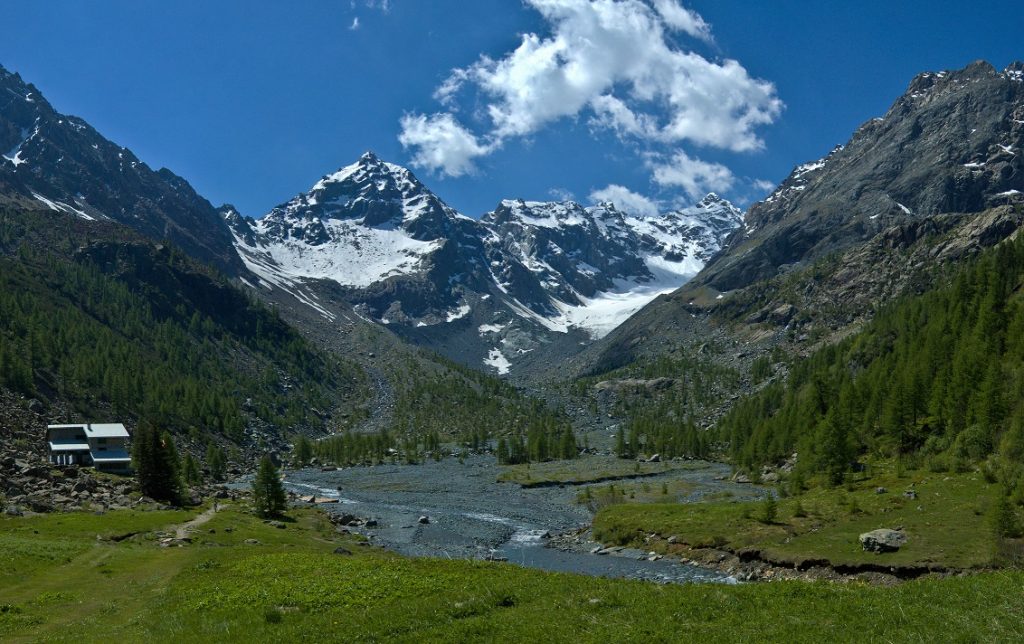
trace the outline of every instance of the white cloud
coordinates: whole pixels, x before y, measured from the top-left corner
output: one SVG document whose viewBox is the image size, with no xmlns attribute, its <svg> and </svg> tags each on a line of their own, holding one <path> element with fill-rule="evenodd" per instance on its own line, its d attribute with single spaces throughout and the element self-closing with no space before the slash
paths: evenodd
<svg viewBox="0 0 1024 644">
<path fill-rule="evenodd" d="M 777 187 L 777 183 L 767 180 L 762 179 L 758 179 L 753 181 L 752 186 L 756 191 L 763 192 L 767 193 L 773 191 Z"/>
<path fill-rule="evenodd" d="M 450 114 L 442 113 L 429 116 L 413 114 L 404 115 L 401 120 L 402 132 L 398 139 L 404 147 L 416 149 L 412 164 L 453 177 L 471 173 L 475 170 L 474 159 L 490 153 L 493 149 L 493 145 L 482 144 L 477 137 L 463 127 Z"/>
<path fill-rule="evenodd" d="M 652 171 L 654 182 L 663 187 L 679 187 L 690 197 L 699 198 L 710 192 L 726 192 L 734 185 L 735 177 L 730 169 L 721 164 L 708 162 L 692 158 L 684 152 L 678 151 L 668 160 L 652 160 L 648 164 Z"/>
<path fill-rule="evenodd" d="M 448 112 L 431 116 L 411 115 L 402 120 L 401 142 L 414 150 L 414 163 L 449 174 L 461 174 L 472 170 L 473 160 L 499 149 L 507 140 L 529 136 L 562 119 L 584 118 L 595 130 L 608 130 L 651 149 L 677 149 L 684 143 L 743 153 L 764 147 L 757 128 L 774 122 L 784 107 L 772 83 L 752 77 L 736 60 L 712 61 L 677 44 L 671 34 L 679 33 L 709 42 L 712 38 L 710 26 L 699 14 L 684 7 L 679 0 L 523 0 L 543 17 L 549 30 L 544 34 L 524 33 L 517 48 L 498 58 L 483 56 L 469 67 L 454 69 L 433 94 Z M 665 169 L 661 174 L 688 190 L 707 184 L 722 186 L 732 174 L 722 165 L 704 163 L 683 155 L 690 163 L 692 180 L 680 183 L 681 177 Z M 433 123 L 459 135 L 441 138 L 427 137 L 428 150 L 420 145 L 424 123 Z M 461 123 L 454 117 L 461 97 L 478 106 L 472 119 Z M 406 132 L 407 125 L 419 128 L 418 132 Z"/>
<path fill-rule="evenodd" d="M 667 26 L 686 33 L 691 36 L 707 41 L 711 41 L 710 25 L 698 14 L 681 6 L 676 0 L 653 0 L 654 7 Z"/>
<path fill-rule="evenodd" d="M 631 214 L 643 216 L 656 216 L 659 212 L 659 207 L 656 202 L 623 186 L 615 184 L 611 184 L 604 188 L 593 192 L 588 196 L 593 203 L 612 202 L 618 209 Z"/>
<path fill-rule="evenodd" d="M 354 17 L 349 29 L 353 31 L 359 29 L 360 25 L 360 22 L 358 17 Z"/>
<path fill-rule="evenodd" d="M 549 196 L 558 201 L 575 201 L 576 198 L 573 192 L 564 188 L 555 187 L 548 191 Z"/>
</svg>

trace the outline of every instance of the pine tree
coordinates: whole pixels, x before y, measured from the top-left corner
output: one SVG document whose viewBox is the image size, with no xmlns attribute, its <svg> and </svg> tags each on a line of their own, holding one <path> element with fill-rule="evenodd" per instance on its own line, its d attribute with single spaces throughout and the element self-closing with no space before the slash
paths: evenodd
<svg viewBox="0 0 1024 644">
<path fill-rule="evenodd" d="M 305 436 L 300 434 L 296 439 L 293 447 L 294 461 L 300 466 L 304 466 L 308 464 L 312 458 L 313 454 L 313 450 L 311 442 Z"/>
<path fill-rule="evenodd" d="M 269 455 L 265 455 L 261 461 L 252 488 L 254 509 L 259 516 L 266 518 L 280 515 L 286 507 L 286 494 L 277 470 Z"/>
<path fill-rule="evenodd" d="M 221 481 L 224 479 L 226 467 L 226 459 L 224 450 L 211 443 L 207 448 L 206 457 L 206 461 L 211 477 L 214 481 Z"/>
<path fill-rule="evenodd" d="M 133 442 L 133 457 L 137 480 L 143 495 L 174 504 L 180 503 L 182 498 L 182 483 L 180 473 L 180 462 L 172 439 L 169 434 L 160 430 L 151 423 L 144 420 L 139 423 Z"/>
<path fill-rule="evenodd" d="M 574 434 L 570 426 L 567 426 L 563 431 L 560 443 L 561 458 L 566 459 L 573 459 L 577 457 L 578 453 L 578 448 Z"/>
<path fill-rule="evenodd" d="M 186 453 L 183 461 L 182 468 L 185 481 L 190 485 L 193 486 L 201 484 L 202 480 L 202 475 L 197 460 L 193 457 L 191 453 Z"/>
<path fill-rule="evenodd" d="M 504 437 L 500 437 L 498 441 L 496 449 L 496 457 L 498 464 L 504 465 L 509 463 L 509 455 L 508 446 Z"/>
</svg>

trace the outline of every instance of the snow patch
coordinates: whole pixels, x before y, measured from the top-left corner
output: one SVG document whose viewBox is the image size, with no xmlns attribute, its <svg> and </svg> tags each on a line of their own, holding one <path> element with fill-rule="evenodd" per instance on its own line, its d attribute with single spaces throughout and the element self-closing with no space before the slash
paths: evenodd
<svg viewBox="0 0 1024 644">
<path fill-rule="evenodd" d="M 448 312 L 446 319 L 447 322 L 450 323 L 465 317 L 470 313 L 471 309 L 470 305 L 462 305 L 457 309 L 453 311 Z"/>
<path fill-rule="evenodd" d="M 483 360 L 483 363 L 488 366 L 495 368 L 500 375 L 509 374 L 511 363 L 497 347 L 489 351 L 488 357 Z"/>
</svg>

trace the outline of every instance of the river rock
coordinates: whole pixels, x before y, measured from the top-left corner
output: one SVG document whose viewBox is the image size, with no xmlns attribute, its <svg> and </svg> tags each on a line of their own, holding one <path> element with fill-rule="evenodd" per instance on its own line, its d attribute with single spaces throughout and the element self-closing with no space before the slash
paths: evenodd
<svg viewBox="0 0 1024 644">
<path fill-rule="evenodd" d="M 871 531 L 860 535 L 859 539 L 862 546 L 865 551 L 878 553 L 898 551 L 908 540 L 905 532 L 884 528 Z"/>
</svg>

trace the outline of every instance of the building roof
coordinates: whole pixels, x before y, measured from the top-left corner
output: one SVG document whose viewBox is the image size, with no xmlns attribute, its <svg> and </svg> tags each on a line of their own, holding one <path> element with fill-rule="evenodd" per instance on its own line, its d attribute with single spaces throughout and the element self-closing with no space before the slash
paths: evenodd
<svg viewBox="0 0 1024 644">
<path fill-rule="evenodd" d="M 73 451 L 87 451 L 91 448 L 87 442 L 81 442 L 72 440 L 56 441 L 49 441 L 49 449 L 54 452 Z"/>
<path fill-rule="evenodd" d="M 76 424 L 64 424 L 48 425 L 48 430 L 59 429 L 80 429 L 84 430 L 88 438 L 128 438 L 129 434 L 123 424 L 117 423 L 80 423 Z"/>
<path fill-rule="evenodd" d="M 127 452 L 123 450 L 110 450 L 106 451 L 96 451 L 92 452 L 93 461 L 98 463 L 121 462 L 130 462 L 131 458 Z"/>
<path fill-rule="evenodd" d="M 128 438 L 129 434 L 123 424 L 117 423 L 110 423 L 108 424 L 89 424 L 86 428 L 88 438 Z"/>
</svg>

